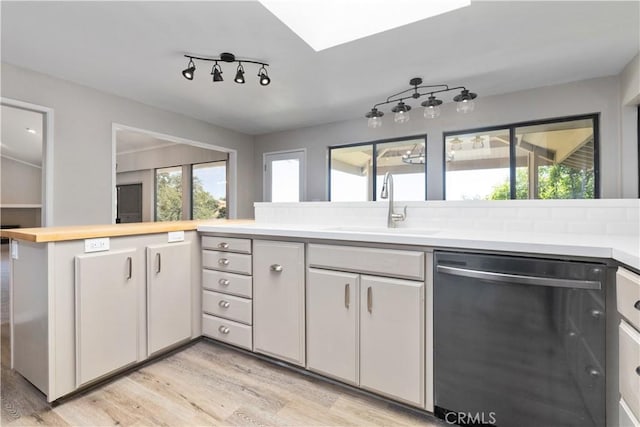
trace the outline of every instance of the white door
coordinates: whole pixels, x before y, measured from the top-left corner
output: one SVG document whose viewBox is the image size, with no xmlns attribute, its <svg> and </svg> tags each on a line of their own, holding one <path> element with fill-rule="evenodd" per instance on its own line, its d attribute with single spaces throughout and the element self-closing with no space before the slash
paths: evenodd
<svg viewBox="0 0 640 427">
<path fill-rule="evenodd" d="M 266 202 L 297 202 L 305 200 L 305 164 L 306 150 L 266 153 L 263 156 L 264 161 L 263 194 L 263 200 Z"/>
<path fill-rule="evenodd" d="M 421 407 L 424 405 L 424 346 L 423 283 L 405 280 L 367 276 L 363 275 L 360 282 L 361 308 L 360 341 L 360 383 L 361 387 L 393 397 Z"/>
<path fill-rule="evenodd" d="M 356 385 L 358 384 L 358 319 L 359 305 L 358 298 L 359 294 L 358 289 L 359 276 L 356 274 L 322 270 L 310 268 L 307 275 L 306 299 L 307 335 L 307 365 L 310 369 Z"/>
</svg>

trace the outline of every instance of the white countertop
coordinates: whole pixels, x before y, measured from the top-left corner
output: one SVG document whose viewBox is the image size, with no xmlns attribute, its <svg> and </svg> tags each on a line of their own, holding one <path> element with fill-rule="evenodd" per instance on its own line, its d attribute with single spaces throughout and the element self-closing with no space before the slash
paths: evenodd
<svg viewBox="0 0 640 427">
<path fill-rule="evenodd" d="M 637 236 L 603 235 L 591 235 L 560 233 L 518 232 L 503 232 L 476 230 L 464 230 L 403 228 L 389 229 L 378 227 L 292 225 L 257 223 L 244 225 L 228 224 L 207 224 L 199 225 L 197 231 L 204 232 L 242 234 L 261 236 L 270 236 L 362 242 L 428 246 L 442 248 L 483 250 L 584 257 L 611 258 L 636 270 L 640 270 L 640 241 Z"/>
</svg>

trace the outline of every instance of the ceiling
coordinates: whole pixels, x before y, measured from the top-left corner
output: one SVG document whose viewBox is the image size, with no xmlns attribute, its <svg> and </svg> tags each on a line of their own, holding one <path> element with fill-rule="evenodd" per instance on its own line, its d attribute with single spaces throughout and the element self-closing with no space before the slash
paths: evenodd
<svg viewBox="0 0 640 427">
<path fill-rule="evenodd" d="M 41 167 L 42 163 L 43 133 L 43 114 L 19 108 L 3 105 L 0 110 L 1 124 L 0 126 L 1 130 L 0 152 L 2 156 L 23 162 L 36 167 Z M 34 133 L 28 132 L 27 129 L 32 129 Z"/>
<path fill-rule="evenodd" d="M 124 154 L 142 151 L 153 150 L 153 149 L 166 147 L 179 144 L 175 142 L 161 139 L 147 133 L 128 130 L 122 130 L 120 129 L 116 131 L 116 154 Z"/>
<path fill-rule="evenodd" d="M 619 73 L 639 50 L 640 2 L 582 1 L 553 2 L 497 1 L 474 1 L 471 6 L 317 52 L 256 1 L 152 2 L 23 2 L 1 1 L 1 56 L 3 62 L 34 70 L 250 134 L 259 134 L 361 117 L 377 102 L 407 87 L 410 77 L 422 77 L 426 83 L 464 85 L 483 96 Z M 222 51 L 269 62 L 270 86 L 257 85 L 257 69 L 247 63 L 246 85 L 236 85 L 232 80 L 236 68 L 231 64 L 223 64 L 224 82 L 212 84 L 209 65 L 198 63 L 194 81 L 186 81 L 179 72 L 188 66 L 183 54 L 218 56 Z"/>
</svg>

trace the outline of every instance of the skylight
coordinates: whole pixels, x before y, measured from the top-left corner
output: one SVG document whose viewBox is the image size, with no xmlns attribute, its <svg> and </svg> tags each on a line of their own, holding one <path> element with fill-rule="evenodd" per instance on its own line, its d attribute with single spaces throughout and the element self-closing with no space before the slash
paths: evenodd
<svg viewBox="0 0 640 427">
<path fill-rule="evenodd" d="M 259 0 L 264 6 L 316 51 L 320 51 L 335 46 L 405 25 L 470 5 L 471 0 Z"/>
</svg>

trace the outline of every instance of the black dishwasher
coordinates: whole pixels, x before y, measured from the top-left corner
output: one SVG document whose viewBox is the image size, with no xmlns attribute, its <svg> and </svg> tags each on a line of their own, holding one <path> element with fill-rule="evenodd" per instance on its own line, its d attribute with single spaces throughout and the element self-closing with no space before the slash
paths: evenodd
<svg viewBox="0 0 640 427">
<path fill-rule="evenodd" d="M 435 413 L 449 424 L 470 425 L 493 425 L 505 427 L 605 426 L 605 264 L 439 251 L 435 255 L 434 290 L 434 355 Z"/>
</svg>

